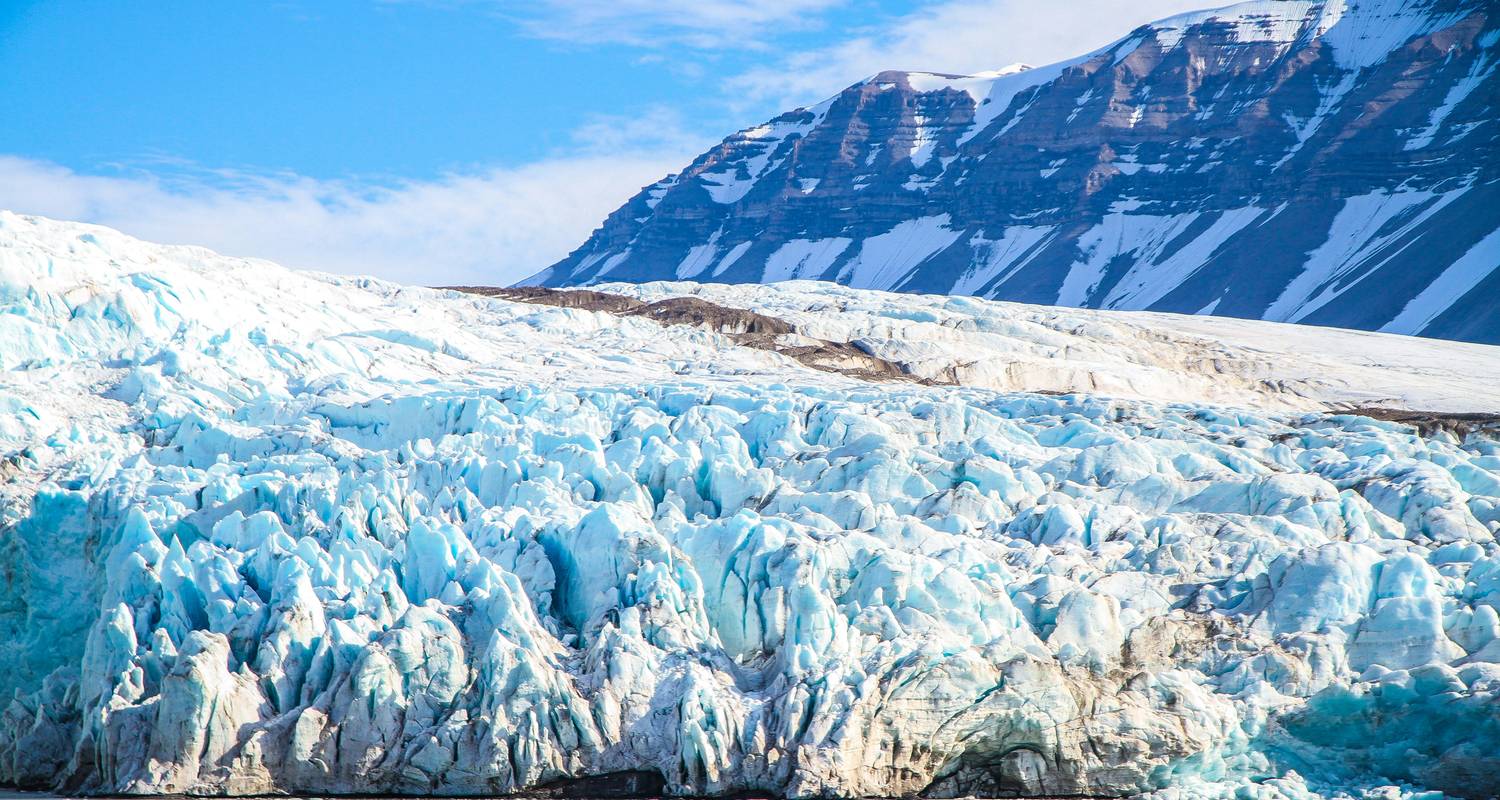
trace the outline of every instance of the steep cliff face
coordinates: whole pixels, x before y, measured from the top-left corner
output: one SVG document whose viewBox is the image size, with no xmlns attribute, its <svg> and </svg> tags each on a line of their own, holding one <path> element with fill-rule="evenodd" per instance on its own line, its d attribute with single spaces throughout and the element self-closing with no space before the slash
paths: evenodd
<svg viewBox="0 0 1500 800">
<path fill-rule="evenodd" d="M 526 282 L 553 286 L 670 279 L 739 283 L 804 278 L 832 280 L 856 287 L 960 294 L 1071 306 L 1206 313 L 1500 342 L 1500 205 L 1500 6 L 1481 0 L 1267 0 L 1161 20 L 1097 52 L 1055 65 L 967 76 L 887 72 L 851 87 L 828 101 L 731 136 L 682 171 L 647 188 L 612 215 L 577 252 Z"/>
</svg>

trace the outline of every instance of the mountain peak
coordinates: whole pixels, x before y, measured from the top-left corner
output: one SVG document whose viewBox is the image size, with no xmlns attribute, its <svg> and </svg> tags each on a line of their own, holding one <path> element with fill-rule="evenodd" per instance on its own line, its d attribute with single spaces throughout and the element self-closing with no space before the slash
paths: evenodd
<svg viewBox="0 0 1500 800">
<path fill-rule="evenodd" d="M 1164 19 L 1075 59 L 1035 68 L 1018 65 L 976 75 L 883 71 L 810 109 L 799 109 L 728 138 L 677 174 L 648 188 L 614 214 L 577 252 L 527 282 L 553 285 L 681 279 L 738 283 L 813 277 L 865 288 L 960 294 L 1060 305 L 1218 314 L 1500 342 L 1500 308 L 1486 299 L 1500 291 L 1500 77 L 1500 16 L 1476 0 L 1258 0 Z"/>
</svg>

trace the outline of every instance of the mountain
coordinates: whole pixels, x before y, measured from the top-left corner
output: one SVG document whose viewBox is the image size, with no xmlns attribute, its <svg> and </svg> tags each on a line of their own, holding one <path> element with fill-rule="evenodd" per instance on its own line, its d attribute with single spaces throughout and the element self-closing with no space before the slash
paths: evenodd
<svg viewBox="0 0 1500 800">
<path fill-rule="evenodd" d="M 648 187 L 611 215 L 581 248 L 525 283 L 550 286 L 680 279 L 734 283 L 820 278 L 862 288 L 957 294 L 1064 306 L 1202 313 L 1500 343 L 1500 15 L 1494 0 L 1263 0 L 1149 24 L 1101 50 L 1058 64 L 970 76 L 883 72 L 810 109 L 799 109 L 729 137 L 677 174 Z"/>
<path fill-rule="evenodd" d="M 1500 347 L 1253 321 L 1052 308 L 791 282 L 776 286 L 661 284 L 496 297 L 297 272 L 193 248 L 151 245 L 103 228 L 0 213 L 0 698 L 0 786 L 100 795 L 249 796 L 850 797 L 1064 796 L 1283 800 L 1489 798 L 1500 783 L 1500 514 Z M 843 369 L 836 357 L 859 354 L 892 367 L 882 372 Z"/>
</svg>

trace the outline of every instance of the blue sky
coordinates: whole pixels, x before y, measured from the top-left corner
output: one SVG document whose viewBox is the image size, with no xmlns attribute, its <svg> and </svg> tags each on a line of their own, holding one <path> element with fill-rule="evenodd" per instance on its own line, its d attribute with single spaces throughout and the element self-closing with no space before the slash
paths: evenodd
<svg viewBox="0 0 1500 800">
<path fill-rule="evenodd" d="M 4 11 L 0 69 L 8 76 L 7 105 L 20 111 L 5 124 L 5 143 L 11 150 L 81 168 L 179 158 L 206 165 L 283 169 L 321 178 L 390 174 L 424 178 L 495 162 L 520 164 L 572 148 L 575 131 L 657 107 L 690 107 L 701 94 L 717 95 L 716 76 L 744 71 L 758 54 L 751 50 L 564 39 L 547 36 L 548 28 L 565 21 L 508 13 L 502 4 L 336 1 L 324 2 L 51 2 L 7 0 Z M 708 134 L 777 110 L 763 103 L 758 113 L 729 113 L 721 106 L 695 108 L 694 126 Z M 811 48 L 833 31 L 814 18 L 821 30 L 796 31 L 780 40 Z"/>
<path fill-rule="evenodd" d="M 794 106 L 810 104 L 875 71 L 887 68 L 972 72 L 1016 62 L 1045 63 L 1103 44 L 1145 21 L 1205 4 L 1199 0 L 1076 0 L 1066 3 L 1012 0 L 444 0 L 160 0 L 2 0 L 0 9 L 0 207 L 110 225 L 147 239 L 206 245 L 236 255 L 268 257 L 298 267 L 375 275 L 415 283 L 508 282 L 545 266 L 577 245 L 610 209 L 723 136 Z"/>
</svg>

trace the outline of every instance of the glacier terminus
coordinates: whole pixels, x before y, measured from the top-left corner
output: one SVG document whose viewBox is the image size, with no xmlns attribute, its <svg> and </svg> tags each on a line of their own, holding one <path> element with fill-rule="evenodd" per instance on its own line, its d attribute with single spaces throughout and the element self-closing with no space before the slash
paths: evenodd
<svg viewBox="0 0 1500 800">
<path fill-rule="evenodd" d="M 0 212 L 0 726 L 0 783 L 75 794 L 497 794 L 532 791 L 811 797 L 1107 796 L 1159 798 L 1487 798 L 1500 786 L 1500 492 L 1500 358 L 1495 347 L 1251 321 L 1045 308 L 958 297 L 900 295 L 808 282 L 763 287 L 675 284 L 605 287 L 642 300 L 691 296 L 794 321 L 800 334 L 850 342 L 914 370 L 906 379 L 867 380 L 819 370 L 719 332 L 606 313 L 309 273 Z M 1431 425 L 1392 420 L 1381 409 L 1429 409 Z"/>
</svg>

